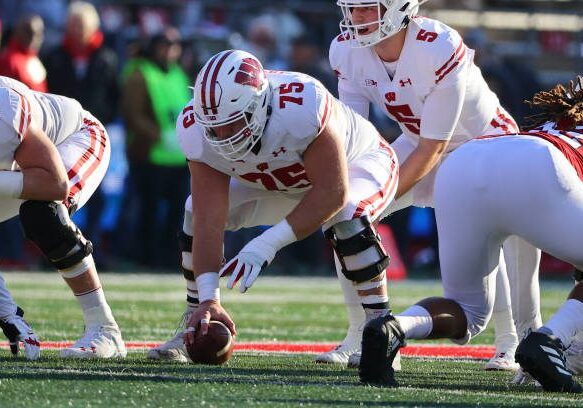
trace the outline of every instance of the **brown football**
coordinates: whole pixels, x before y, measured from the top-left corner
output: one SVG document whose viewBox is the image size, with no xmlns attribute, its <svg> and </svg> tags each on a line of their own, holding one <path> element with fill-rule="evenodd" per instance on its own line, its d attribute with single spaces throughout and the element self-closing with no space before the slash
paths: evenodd
<svg viewBox="0 0 583 408">
<path fill-rule="evenodd" d="M 189 356 L 194 363 L 215 365 L 219 365 L 224 363 L 230 359 L 233 353 L 235 340 L 226 325 L 219 321 L 210 321 L 207 335 L 203 336 L 198 326 L 194 336 L 194 340 L 192 344 L 187 344 L 186 347 Z"/>
</svg>

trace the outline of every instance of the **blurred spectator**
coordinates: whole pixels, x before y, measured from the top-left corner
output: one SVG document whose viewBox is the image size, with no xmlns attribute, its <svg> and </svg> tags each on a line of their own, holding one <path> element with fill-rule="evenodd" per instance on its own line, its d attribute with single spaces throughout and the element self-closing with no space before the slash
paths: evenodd
<svg viewBox="0 0 583 408">
<path fill-rule="evenodd" d="M 90 2 L 74 1 L 70 6 L 62 45 L 50 51 L 45 57 L 45 65 L 47 69 L 49 92 L 65 95 L 76 99 L 106 125 L 112 122 L 117 114 L 117 104 L 119 93 L 117 78 L 118 72 L 118 59 L 116 54 L 103 44 L 103 35 L 99 28 L 100 20 L 95 8 Z"/>
<path fill-rule="evenodd" d="M 80 1 L 74 1 L 69 5 L 64 37 L 61 45 L 47 53 L 44 59 L 47 71 L 48 88 L 49 92 L 71 97 L 79 101 L 85 108 L 91 112 L 107 127 L 115 120 L 118 115 L 119 88 L 118 83 L 118 58 L 114 51 L 103 44 L 103 35 L 100 29 L 100 19 L 96 9 L 91 3 Z M 85 207 L 86 215 L 85 234 L 97 246 L 101 238 L 101 217 L 105 204 L 104 194 L 101 187 L 94 194 L 89 202 Z M 101 258 L 96 261 L 101 262 Z"/>
<path fill-rule="evenodd" d="M 477 28 L 468 31 L 464 36 L 464 40 L 467 45 L 475 50 L 474 61 L 482 71 L 485 79 L 492 91 L 496 93 L 501 103 L 517 121 L 520 127 L 524 117 L 529 115 L 529 107 L 523 102 L 543 87 L 538 78 L 536 73 L 530 66 L 518 59 L 511 59 L 496 54 L 493 50 L 486 33 L 483 29 Z"/>
<path fill-rule="evenodd" d="M 274 17 L 270 15 L 263 15 L 253 19 L 249 22 L 246 36 L 247 44 L 242 45 L 242 48 L 256 56 L 259 60 L 263 62 L 264 67 L 268 69 L 279 70 L 285 70 L 288 66 L 285 60 L 283 59 L 278 46 L 278 40 L 276 31 L 277 25 Z"/>
<path fill-rule="evenodd" d="M 289 56 L 289 70 L 305 73 L 321 81 L 328 90 L 337 95 L 336 89 L 337 87 L 337 81 L 327 61 L 321 58 L 325 53 L 318 45 L 314 38 L 303 35 L 297 38 L 292 41 Z"/>
<path fill-rule="evenodd" d="M 51 47 L 57 44 L 61 35 L 63 23 L 66 17 L 68 0 L 47 0 L 43 1 L 35 0 L 0 0 L 0 10 L 2 18 L 6 28 L 10 28 L 15 27 L 18 21 L 22 16 L 31 15 L 38 15 L 43 19 L 44 25 L 44 42 L 45 46 Z"/>
<path fill-rule="evenodd" d="M 130 225 L 122 226 L 125 239 L 138 245 L 133 250 L 133 258 L 145 266 L 168 268 L 174 267 L 177 250 L 176 234 L 182 224 L 183 205 L 189 191 L 189 177 L 185 158 L 178 144 L 175 132 L 175 119 L 191 97 L 188 77 L 177 63 L 182 51 L 179 32 L 174 28 L 168 28 L 151 39 L 144 57 L 129 61 L 123 72 L 122 111 L 128 133 L 127 148 L 129 171 L 128 190 L 123 213 L 133 218 L 125 221 Z M 128 237 L 132 232 L 136 235 Z"/>
<path fill-rule="evenodd" d="M 43 92 L 47 92 L 47 84 L 46 80 L 47 74 L 45 68 L 38 57 L 38 53 L 43 42 L 44 32 L 44 24 L 42 18 L 37 15 L 32 15 L 21 18 L 15 27 L 6 47 L 0 55 L 0 75 L 7 76 L 19 80 L 33 90 Z"/>
</svg>

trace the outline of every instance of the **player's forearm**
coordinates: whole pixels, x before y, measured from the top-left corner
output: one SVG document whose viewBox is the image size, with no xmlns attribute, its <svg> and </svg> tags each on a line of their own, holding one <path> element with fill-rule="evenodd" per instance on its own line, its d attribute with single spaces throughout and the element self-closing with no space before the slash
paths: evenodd
<svg viewBox="0 0 583 408">
<path fill-rule="evenodd" d="M 339 185 L 333 188 L 319 188 L 315 187 L 310 190 L 296 207 L 286 218 L 293 230 L 298 240 L 305 238 L 317 230 L 328 220 L 332 217 L 346 205 L 348 194 L 346 186 Z"/>
<path fill-rule="evenodd" d="M 223 241 L 224 229 L 211 226 L 208 228 L 194 228 L 192 255 L 193 261 L 193 272 L 195 278 L 200 275 L 207 272 L 218 272 L 221 266 L 223 259 Z"/>
<path fill-rule="evenodd" d="M 432 152 L 428 153 L 420 150 L 414 150 L 411 154 L 400 167 L 399 172 L 399 182 L 396 194 L 397 199 L 407 192 L 433 169 L 440 159 L 443 153 L 439 152 Z"/>
<path fill-rule="evenodd" d="M 22 170 L 23 181 L 21 194 L 18 198 L 29 200 L 50 201 L 62 201 L 67 198 L 69 191 L 68 178 L 63 174 L 56 174 L 42 168 L 28 168 Z"/>
</svg>

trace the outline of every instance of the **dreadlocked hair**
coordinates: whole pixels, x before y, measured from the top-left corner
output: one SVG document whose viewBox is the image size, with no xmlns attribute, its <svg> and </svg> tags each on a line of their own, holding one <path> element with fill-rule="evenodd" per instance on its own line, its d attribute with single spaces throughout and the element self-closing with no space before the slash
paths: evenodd
<svg viewBox="0 0 583 408">
<path fill-rule="evenodd" d="M 549 91 L 541 91 L 535 94 L 532 100 L 524 100 L 531 108 L 537 108 L 539 112 L 524 119 L 527 121 L 526 127 L 531 129 L 550 121 L 557 123 L 561 122 L 565 122 L 573 124 L 583 124 L 583 77 L 577 76 L 575 81 L 570 81 L 568 87 L 558 84 Z"/>
</svg>

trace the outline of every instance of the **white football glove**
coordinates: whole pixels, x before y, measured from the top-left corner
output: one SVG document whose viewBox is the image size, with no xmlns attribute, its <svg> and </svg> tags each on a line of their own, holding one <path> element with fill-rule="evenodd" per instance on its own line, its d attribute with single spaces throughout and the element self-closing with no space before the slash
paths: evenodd
<svg viewBox="0 0 583 408">
<path fill-rule="evenodd" d="M 24 354 L 28 360 L 35 360 L 39 358 L 40 354 L 40 344 L 37 336 L 21 315 L 16 314 L 8 318 L 0 320 L 0 326 L 5 335 L 8 339 L 10 344 L 10 348 L 13 355 L 17 356 L 20 349 L 20 343 L 24 343 Z M 22 309 L 18 309 L 21 313 Z"/>
<path fill-rule="evenodd" d="M 226 285 L 228 289 L 233 289 L 240 279 L 240 292 L 244 293 L 251 287 L 257 278 L 260 272 L 270 264 L 274 258 L 277 251 L 272 247 L 264 242 L 260 236 L 252 240 L 242 248 L 238 255 L 229 261 L 219 272 L 220 277 L 231 275 Z"/>
<path fill-rule="evenodd" d="M 227 288 L 232 289 L 240 279 L 240 292 L 244 293 L 251 287 L 257 278 L 260 272 L 270 264 L 279 250 L 290 243 L 296 241 L 296 237 L 290 225 L 284 220 L 268 229 L 260 235 L 249 242 L 243 247 L 237 256 L 229 261 L 219 272 L 220 277 L 231 275 L 227 283 Z"/>
</svg>

